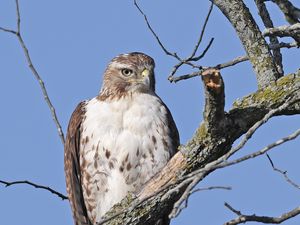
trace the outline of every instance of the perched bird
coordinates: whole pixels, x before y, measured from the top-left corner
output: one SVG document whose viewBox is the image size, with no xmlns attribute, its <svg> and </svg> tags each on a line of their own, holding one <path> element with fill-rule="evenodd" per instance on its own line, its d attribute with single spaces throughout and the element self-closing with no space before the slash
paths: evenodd
<svg viewBox="0 0 300 225">
<path fill-rule="evenodd" d="M 177 129 L 169 109 L 155 93 L 154 60 L 148 55 L 137 52 L 118 55 L 108 65 L 104 74 L 102 87 L 98 96 L 80 103 L 72 114 L 69 124 L 66 138 L 64 158 L 67 190 L 76 225 L 96 224 L 113 205 L 121 201 L 128 192 L 138 192 L 146 182 L 163 168 L 176 151 L 179 144 L 179 137 Z"/>
</svg>

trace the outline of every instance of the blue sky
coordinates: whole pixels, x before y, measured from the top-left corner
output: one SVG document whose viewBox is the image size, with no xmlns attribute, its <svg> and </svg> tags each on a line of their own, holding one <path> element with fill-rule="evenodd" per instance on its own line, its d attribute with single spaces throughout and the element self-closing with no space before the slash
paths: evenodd
<svg viewBox="0 0 300 225">
<path fill-rule="evenodd" d="M 174 84 L 168 82 L 167 77 L 176 61 L 165 55 L 147 28 L 143 19 L 134 6 L 132 1 L 69 1 L 48 1 L 20 0 L 22 33 L 34 63 L 44 81 L 65 133 L 70 115 L 79 101 L 95 96 L 99 90 L 105 66 L 116 54 L 135 51 L 145 52 L 154 58 L 156 63 L 157 92 L 169 107 L 177 124 L 183 145 L 189 140 L 202 119 L 203 103 L 204 98 L 201 80 L 196 78 Z M 0 57 L 1 135 L 0 179 L 11 181 L 25 179 L 48 186 L 65 194 L 65 185 L 63 169 L 63 147 L 58 136 L 48 108 L 44 100 L 38 84 L 26 64 L 23 53 L 15 37 L 8 33 L 0 32 Z M 225 201 L 244 213 L 274 216 L 278 215 L 299 205 L 299 191 L 284 181 L 283 177 L 273 171 L 266 157 L 262 157 L 218 171 L 206 178 L 198 187 L 205 187 L 216 185 L 232 186 L 232 191 L 216 190 L 196 193 L 191 197 L 188 208 L 172 221 L 172 225 L 221 224 L 236 216 L 223 206 Z M 176 1 L 166 0 L 162 1 L 140 1 L 153 27 L 167 48 L 183 57 L 190 54 L 198 37 L 209 6 L 209 1 Z M 71 212 L 68 203 L 43 190 L 38 190 L 28 186 L 22 185 L 6 188 L 0 185 L 0 206 L 1 224 L 10 225 L 33 225 L 72 224 Z M 214 7 L 200 51 L 204 49 L 212 36 L 215 40 L 207 55 L 199 62 L 205 67 L 228 61 L 245 53 L 232 27 L 218 9 Z M 255 76 L 248 61 L 221 71 L 225 81 L 226 101 L 226 110 L 229 110 L 234 100 L 256 90 Z M 274 118 L 256 133 L 242 151 L 237 154 L 240 156 L 256 150 L 296 130 L 300 125 L 300 116 Z M 299 138 L 269 153 L 277 167 L 288 171 L 289 176 L 300 184 Z M 15 28 L 15 5 L 13 0 L 0 0 L 0 27 Z M 299 68 L 300 49 L 283 50 L 285 72 L 290 73 Z M 277 8 L 268 2 L 276 25 L 286 24 Z M 252 1 L 245 1 L 253 11 L 258 23 L 262 25 Z M 290 225 L 300 224 L 299 216 L 284 224 Z M 191 72 L 189 67 L 180 69 L 179 74 Z"/>
</svg>

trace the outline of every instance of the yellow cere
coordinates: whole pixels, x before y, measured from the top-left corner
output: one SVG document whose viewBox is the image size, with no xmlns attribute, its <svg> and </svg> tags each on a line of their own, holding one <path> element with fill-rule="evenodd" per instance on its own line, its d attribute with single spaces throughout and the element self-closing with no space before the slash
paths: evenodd
<svg viewBox="0 0 300 225">
<path fill-rule="evenodd" d="M 143 75 L 144 77 L 149 76 L 150 72 L 148 69 L 144 69 L 142 73 L 142 77 Z"/>
</svg>

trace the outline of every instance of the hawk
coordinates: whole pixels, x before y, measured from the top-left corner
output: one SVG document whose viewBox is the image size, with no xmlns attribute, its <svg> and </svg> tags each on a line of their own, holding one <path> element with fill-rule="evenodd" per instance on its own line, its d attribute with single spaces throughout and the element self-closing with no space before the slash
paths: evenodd
<svg viewBox="0 0 300 225">
<path fill-rule="evenodd" d="M 122 200 L 128 192 L 138 192 L 146 182 L 165 166 L 176 151 L 179 144 L 179 137 L 177 129 L 171 114 L 167 107 L 155 92 L 154 61 L 150 56 L 137 52 L 118 55 L 108 65 L 104 74 L 102 87 L 98 96 L 80 103 L 72 114 L 69 124 L 66 138 L 64 158 L 67 190 L 74 219 L 76 225 L 96 224 L 112 206 Z"/>
</svg>

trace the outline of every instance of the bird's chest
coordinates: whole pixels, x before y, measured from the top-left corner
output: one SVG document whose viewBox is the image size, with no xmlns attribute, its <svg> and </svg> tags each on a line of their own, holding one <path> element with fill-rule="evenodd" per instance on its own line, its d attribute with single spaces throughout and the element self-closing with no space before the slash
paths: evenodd
<svg viewBox="0 0 300 225">
<path fill-rule="evenodd" d="M 86 107 L 86 113 L 84 121 L 82 125 L 81 142 L 80 162 L 83 180 L 83 185 L 96 190 L 89 195 L 101 195 L 105 199 L 105 193 L 112 192 L 115 197 L 111 201 L 119 201 L 125 196 L 128 191 L 133 191 L 137 190 L 149 179 L 165 165 L 171 156 L 169 150 L 171 143 L 169 136 L 170 131 L 166 124 L 166 117 L 167 113 L 165 108 L 161 103 L 159 99 L 154 96 L 145 96 L 129 100 L 123 99 L 113 102 L 104 102 L 93 99 L 89 101 Z"/>
</svg>

